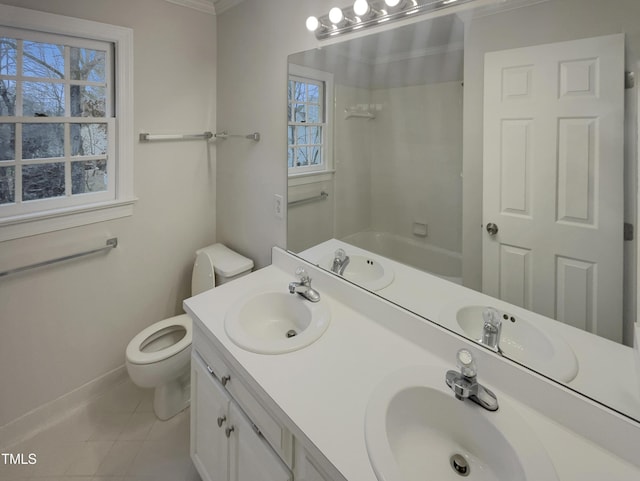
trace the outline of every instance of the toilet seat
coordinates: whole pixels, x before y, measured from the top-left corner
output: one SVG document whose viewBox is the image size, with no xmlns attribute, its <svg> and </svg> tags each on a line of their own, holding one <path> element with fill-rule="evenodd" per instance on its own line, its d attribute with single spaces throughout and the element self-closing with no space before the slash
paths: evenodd
<svg viewBox="0 0 640 481">
<path fill-rule="evenodd" d="M 187 314 L 184 314 L 157 322 L 146 328 L 136 335 L 129 343 L 126 350 L 126 357 L 129 362 L 133 364 L 152 364 L 169 358 L 190 347 L 192 342 L 192 320 Z M 152 352 L 143 352 L 141 348 L 146 342 L 151 337 L 163 330 L 174 326 L 184 328 L 186 332 L 184 336 L 178 342 L 158 351 Z"/>
</svg>

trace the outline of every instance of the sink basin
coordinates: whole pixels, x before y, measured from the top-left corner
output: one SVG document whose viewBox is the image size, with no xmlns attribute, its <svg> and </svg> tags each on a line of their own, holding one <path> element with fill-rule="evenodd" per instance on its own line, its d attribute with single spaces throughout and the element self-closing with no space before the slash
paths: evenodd
<svg viewBox="0 0 640 481">
<path fill-rule="evenodd" d="M 467 468 L 467 479 L 479 481 L 507 480 L 512 481 L 557 481 L 557 476 L 553 465 L 539 440 L 505 397 L 498 394 L 499 410 L 492 413 L 471 402 L 457 400 L 445 384 L 445 370 L 426 366 L 416 366 L 402 369 L 383 380 L 373 392 L 366 410 L 365 437 L 368 454 L 378 481 L 423 481 L 427 479 L 442 481 L 459 481 L 463 475 L 459 472 Z"/>
<path fill-rule="evenodd" d="M 242 300 L 233 306 L 228 312 L 225 318 L 225 330 L 230 339 L 237 345 L 246 350 L 263 354 L 276 354 L 294 351 L 309 345 L 318 339 L 326 330 L 330 321 L 330 314 L 324 302 L 313 303 L 298 295 L 293 295 L 286 292 L 264 292 Z"/>
<path fill-rule="evenodd" d="M 575 378 L 578 372 L 578 363 L 575 354 L 571 348 L 555 331 L 550 335 L 530 321 L 512 313 L 496 309 L 503 320 L 500 347 L 505 357 L 521 363 L 557 380 L 569 382 Z M 466 336 L 477 341 L 482 338 L 483 322 L 482 312 L 488 306 L 476 305 L 461 307 L 455 313 L 456 323 Z"/>
<path fill-rule="evenodd" d="M 342 277 L 368 290 L 375 291 L 385 288 L 393 282 L 394 278 L 394 272 L 388 265 L 373 257 L 360 255 L 349 255 L 350 261 L 345 270 Z M 334 253 L 323 258 L 319 266 L 330 271 L 333 263 Z"/>
</svg>

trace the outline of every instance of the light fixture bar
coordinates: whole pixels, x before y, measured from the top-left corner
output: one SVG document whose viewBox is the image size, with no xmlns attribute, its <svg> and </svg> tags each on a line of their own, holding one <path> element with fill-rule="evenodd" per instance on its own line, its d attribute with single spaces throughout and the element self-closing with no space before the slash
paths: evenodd
<svg viewBox="0 0 640 481">
<path fill-rule="evenodd" d="M 324 28 L 311 29 L 307 23 L 309 30 L 314 31 L 316 38 L 324 39 L 345 33 L 382 24 L 396 20 L 405 19 L 409 16 L 427 13 L 472 2 L 476 0 L 400 0 L 400 2 L 390 1 L 393 7 L 389 6 L 385 0 L 368 0 L 369 9 L 366 15 L 359 16 L 355 10 L 361 8 L 361 1 L 356 9 L 352 6 L 341 8 L 342 18 L 348 21 L 333 22 L 328 13 L 318 18 L 316 22 Z M 337 7 L 333 8 L 333 20 L 338 20 Z"/>
</svg>

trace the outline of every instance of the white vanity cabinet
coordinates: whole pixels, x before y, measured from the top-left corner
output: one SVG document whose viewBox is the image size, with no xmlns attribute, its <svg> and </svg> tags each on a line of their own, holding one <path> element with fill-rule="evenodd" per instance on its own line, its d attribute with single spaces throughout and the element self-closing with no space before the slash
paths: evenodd
<svg viewBox="0 0 640 481">
<path fill-rule="evenodd" d="M 332 481 L 330 477 L 322 473 L 320 469 L 316 467 L 316 463 L 300 443 L 296 441 L 295 446 L 294 477 L 295 481 Z"/>
<path fill-rule="evenodd" d="M 191 379 L 192 387 L 191 414 L 191 457 L 203 481 L 254 481 L 258 479 L 262 481 L 292 481 L 292 475 L 288 468 L 265 440 L 254 423 L 248 419 L 243 411 L 216 377 L 212 368 L 195 351 L 192 355 Z"/>
</svg>

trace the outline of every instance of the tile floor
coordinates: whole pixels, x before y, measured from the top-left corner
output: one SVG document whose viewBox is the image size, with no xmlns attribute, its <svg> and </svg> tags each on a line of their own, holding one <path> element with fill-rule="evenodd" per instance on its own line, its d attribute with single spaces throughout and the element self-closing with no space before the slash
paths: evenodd
<svg viewBox="0 0 640 481">
<path fill-rule="evenodd" d="M 37 461 L 34 465 L 5 465 L 0 457 L 0 481 L 201 481 L 189 457 L 189 409 L 184 411 L 168 421 L 160 421 L 154 415 L 152 405 L 152 391 L 140 389 L 127 380 L 90 404 L 89 408 L 45 430 L 34 437 L 9 449 L 11 453 L 35 453 Z"/>
</svg>

